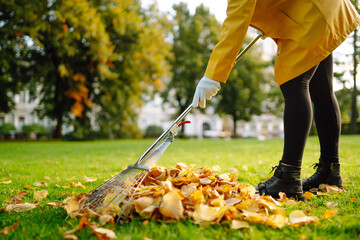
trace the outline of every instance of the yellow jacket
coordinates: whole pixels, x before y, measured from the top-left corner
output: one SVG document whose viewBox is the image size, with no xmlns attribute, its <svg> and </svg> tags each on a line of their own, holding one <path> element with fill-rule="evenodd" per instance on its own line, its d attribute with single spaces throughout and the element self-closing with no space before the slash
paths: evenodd
<svg viewBox="0 0 360 240">
<path fill-rule="evenodd" d="M 236 57 L 240 49 L 249 25 L 259 30 L 275 41 L 277 45 L 277 54 L 275 60 L 275 75 L 277 83 L 280 85 L 305 72 L 327 57 L 330 53 L 344 41 L 350 33 L 358 27 L 360 23 L 360 17 L 352 5 L 348 0 L 228 0 L 227 17 L 222 25 L 219 43 L 214 48 L 209 61 L 205 74 L 205 76 L 217 81 L 225 83 L 232 68 Z"/>
</svg>

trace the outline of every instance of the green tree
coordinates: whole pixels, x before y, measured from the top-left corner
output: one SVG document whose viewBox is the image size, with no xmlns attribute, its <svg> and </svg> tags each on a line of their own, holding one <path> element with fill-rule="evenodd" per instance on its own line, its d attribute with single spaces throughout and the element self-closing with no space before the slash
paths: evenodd
<svg viewBox="0 0 360 240">
<path fill-rule="evenodd" d="M 222 85 L 222 88 L 219 93 L 219 100 L 216 108 L 216 112 L 230 115 L 232 118 L 234 127 L 233 130 L 233 136 L 237 136 L 237 131 L 236 124 L 238 120 L 242 120 L 249 121 L 253 115 L 260 115 L 263 111 L 262 104 L 265 99 L 265 92 L 262 88 L 267 85 L 267 79 L 264 70 L 270 64 L 260 59 L 261 53 L 254 45 L 241 59 L 233 69 L 228 78 L 227 83 Z"/>
<path fill-rule="evenodd" d="M 173 57 L 170 61 L 171 67 L 172 77 L 169 82 L 166 83 L 166 89 L 161 93 L 165 101 L 170 102 L 173 106 L 178 108 L 178 113 L 182 112 L 190 105 L 196 86 L 196 80 L 200 80 L 203 75 L 209 58 L 213 48 L 218 41 L 220 29 L 220 25 L 214 16 L 215 15 L 210 14 L 209 10 L 202 5 L 197 7 L 194 15 L 191 15 L 185 3 L 181 3 L 172 7 L 175 11 L 174 21 L 174 25 L 171 38 L 172 40 L 172 49 Z"/>
<path fill-rule="evenodd" d="M 0 28 L 2 36 L 0 41 L 5 43 L 6 47 L 1 47 L 1 56 L 16 55 L 8 61 L 4 56 L 0 59 L 5 63 L 1 70 L 3 74 L 0 81 L 1 85 L 11 84 L 6 91 L 0 91 L 1 97 L 5 99 L 9 92 L 17 92 L 19 83 L 13 81 L 17 76 L 18 68 L 23 67 L 27 77 L 21 78 L 18 82 L 27 84 L 40 100 L 40 105 L 37 111 L 40 117 L 47 116 L 56 120 L 55 137 L 60 137 L 63 124 L 66 123 L 74 126 L 73 136 L 78 139 L 88 138 L 91 133 L 91 116 L 95 116 L 94 120 L 100 129 L 114 136 L 130 135 L 136 132 L 135 119 L 137 113 L 136 108 L 142 103 L 141 94 L 161 86 L 161 78 L 168 70 L 165 59 L 169 48 L 165 41 L 160 25 L 163 19 L 153 6 L 150 13 L 145 13 L 141 8 L 140 1 L 136 0 L 99 1 L 77 0 L 49 1 L 37 2 L 21 0 L 1 2 L 0 9 L 1 24 Z"/>
</svg>

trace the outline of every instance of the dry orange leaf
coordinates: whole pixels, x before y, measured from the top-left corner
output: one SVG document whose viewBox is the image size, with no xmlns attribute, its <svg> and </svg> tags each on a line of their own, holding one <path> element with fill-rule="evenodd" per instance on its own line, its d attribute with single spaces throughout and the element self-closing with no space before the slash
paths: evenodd
<svg viewBox="0 0 360 240">
<path fill-rule="evenodd" d="M 20 223 L 19 221 L 11 225 L 6 227 L 0 231 L 0 235 L 5 235 L 7 234 L 11 232 L 9 231 L 15 230 L 18 226 Z"/>
<path fill-rule="evenodd" d="M 32 190 L 35 190 L 36 188 L 37 187 L 26 186 L 28 185 L 24 186 L 24 188 Z"/>
<path fill-rule="evenodd" d="M 96 228 L 93 230 L 97 233 L 102 234 L 100 235 L 105 238 L 102 239 L 115 239 L 117 238 L 115 232 L 112 230 L 104 228 Z"/>
<path fill-rule="evenodd" d="M 281 228 L 286 224 L 288 223 L 288 219 L 286 215 L 285 216 L 285 212 L 284 214 L 278 214 L 270 215 L 266 220 L 264 224 L 270 226 L 274 228 Z"/>
<path fill-rule="evenodd" d="M 308 199 L 316 197 L 316 195 L 312 193 L 307 191 L 307 192 L 304 193 L 305 200 L 309 200 Z"/>
<path fill-rule="evenodd" d="M 337 209 L 328 209 L 330 210 L 326 210 L 323 215 L 324 220 L 325 219 L 328 219 L 336 215 L 338 211 Z"/>
<path fill-rule="evenodd" d="M 175 192 L 169 192 L 164 195 L 162 201 L 160 205 L 159 210 L 162 215 L 167 218 L 175 219 L 179 220 L 179 219 L 183 218 L 184 209 L 181 201 L 181 197 Z"/>
<path fill-rule="evenodd" d="M 43 190 L 39 191 L 34 191 L 34 200 L 36 201 L 40 201 L 45 198 L 47 197 L 48 193 L 48 191 L 46 190 Z"/>
</svg>

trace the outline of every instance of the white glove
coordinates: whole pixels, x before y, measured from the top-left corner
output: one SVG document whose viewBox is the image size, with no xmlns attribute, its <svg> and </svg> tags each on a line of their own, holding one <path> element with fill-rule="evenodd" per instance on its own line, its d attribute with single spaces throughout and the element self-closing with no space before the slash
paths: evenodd
<svg viewBox="0 0 360 240">
<path fill-rule="evenodd" d="M 213 96 L 215 96 L 220 89 L 221 88 L 220 83 L 220 82 L 213 80 L 205 76 L 199 81 L 199 82 L 196 88 L 196 90 L 193 98 L 192 107 L 197 108 L 200 102 L 200 108 L 205 108 L 206 104 L 206 100 L 210 100 Z"/>
</svg>

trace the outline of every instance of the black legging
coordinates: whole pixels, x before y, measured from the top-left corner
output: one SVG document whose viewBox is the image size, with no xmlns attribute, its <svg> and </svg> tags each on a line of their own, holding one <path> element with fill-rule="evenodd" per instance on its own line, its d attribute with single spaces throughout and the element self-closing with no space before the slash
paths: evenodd
<svg viewBox="0 0 360 240">
<path fill-rule="evenodd" d="M 301 166 L 302 158 L 307 137 L 311 126 L 312 118 L 312 101 L 314 105 L 314 117 L 320 143 L 320 147 L 321 153 L 320 158 L 327 162 L 333 162 L 337 163 L 339 161 L 338 150 L 338 145 L 341 125 L 340 112 L 336 98 L 334 93 L 332 84 L 333 80 L 333 59 L 331 53 L 327 58 L 311 69 L 299 76 L 281 85 L 280 87 L 285 100 L 284 123 L 284 147 L 282 161 L 283 163 L 296 166 Z"/>
</svg>

